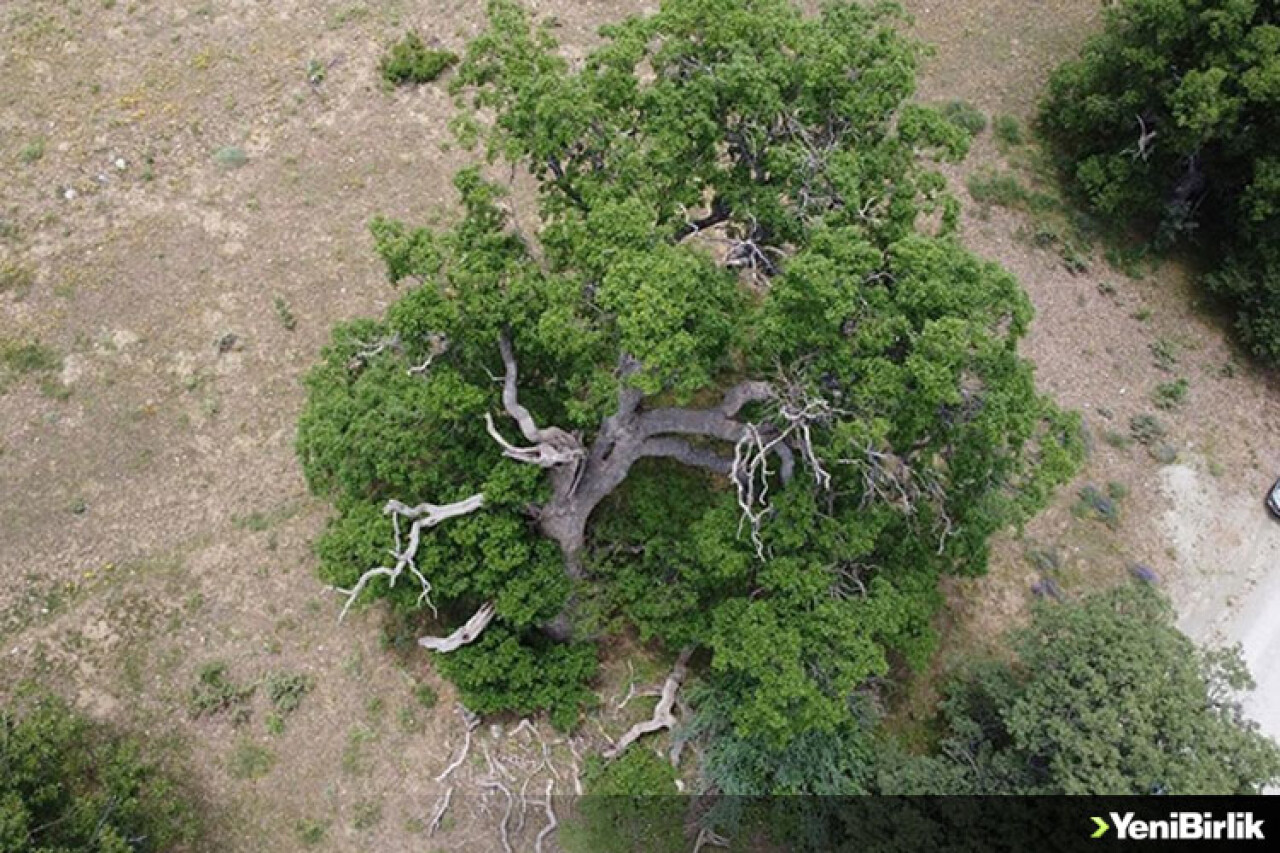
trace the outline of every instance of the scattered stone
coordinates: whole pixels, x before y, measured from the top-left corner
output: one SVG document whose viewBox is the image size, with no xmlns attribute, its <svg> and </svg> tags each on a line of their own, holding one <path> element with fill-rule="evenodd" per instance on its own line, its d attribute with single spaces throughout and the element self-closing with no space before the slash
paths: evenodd
<svg viewBox="0 0 1280 853">
<path fill-rule="evenodd" d="M 1132 563 L 1129 567 L 1130 574 L 1136 579 L 1145 583 L 1154 584 L 1159 584 L 1159 578 L 1156 572 L 1150 567 L 1140 563 Z"/>
</svg>

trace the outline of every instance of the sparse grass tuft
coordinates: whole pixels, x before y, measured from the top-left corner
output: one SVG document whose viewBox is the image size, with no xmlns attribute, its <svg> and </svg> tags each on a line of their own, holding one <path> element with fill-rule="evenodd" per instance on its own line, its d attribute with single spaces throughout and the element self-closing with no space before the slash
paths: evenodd
<svg viewBox="0 0 1280 853">
<path fill-rule="evenodd" d="M 273 306 L 278 319 L 283 327 L 288 331 L 295 331 L 297 322 L 289 304 L 282 296 L 276 295 L 273 299 Z"/>
<path fill-rule="evenodd" d="M 325 839 L 329 825 L 328 821 L 309 819 L 300 819 L 295 825 L 295 832 L 299 842 L 305 847 L 313 847 L 322 843 Z"/>
<path fill-rule="evenodd" d="M 381 823 L 383 817 L 381 801 L 373 800 L 364 800 L 355 805 L 353 811 L 353 828 L 359 831 L 369 829 Z"/>
<path fill-rule="evenodd" d="M 993 133 L 998 143 L 1005 147 L 1009 148 L 1022 145 L 1026 140 L 1022 126 L 1017 118 L 1007 115 L 1002 115 L 994 118 L 993 123 Z"/>
<path fill-rule="evenodd" d="M 23 374 L 58 371 L 62 366 L 62 358 L 53 350 L 43 345 L 38 340 L 24 343 L 9 342 L 0 344 L 0 365 L 15 373 Z"/>
<path fill-rule="evenodd" d="M 0 264 L 0 294 L 11 293 L 17 298 L 21 298 L 29 292 L 35 283 L 35 275 L 29 268 L 10 263 Z"/>
<path fill-rule="evenodd" d="M 228 771 L 233 778 L 240 779 L 255 779 L 260 778 L 270 772 L 275 762 L 275 755 L 267 748 L 253 743 L 243 739 L 235 746 L 228 760 Z"/>
<path fill-rule="evenodd" d="M 430 685 L 424 684 L 419 684 L 414 689 L 413 693 L 416 700 L 423 708 L 428 709 L 434 708 L 438 701 L 438 694 Z"/>
<path fill-rule="evenodd" d="M 1184 377 L 1171 382 L 1161 383 L 1154 389 L 1152 396 L 1154 405 L 1160 410 L 1169 411 L 1178 408 L 1184 401 L 1189 388 L 1189 383 Z"/>
<path fill-rule="evenodd" d="M 417 33 L 410 32 L 392 46 L 379 63 L 379 71 L 384 80 L 391 85 L 422 84 L 432 82 L 458 61 L 459 57 L 451 51 L 428 48 Z"/>
</svg>

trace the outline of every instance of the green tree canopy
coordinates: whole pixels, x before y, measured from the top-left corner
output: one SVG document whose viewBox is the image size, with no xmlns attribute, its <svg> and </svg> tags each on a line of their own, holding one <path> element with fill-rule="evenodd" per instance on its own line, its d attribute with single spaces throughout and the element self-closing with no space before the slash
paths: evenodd
<svg viewBox="0 0 1280 853">
<path fill-rule="evenodd" d="M 930 651 L 939 574 L 983 571 L 989 534 L 1026 516 L 1073 467 L 1079 450 L 1074 423 L 1035 391 L 1030 365 L 1016 353 L 1032 309 L 1011 275 L 963 250 L 950 234 L 956 207 L 929 158 L 960 157 L 968 136 L 934 112 L 910 103 L 919 49 L 900 34 L 893 9 L 836 3 L 807 18 L 784 0 L 668 0 L 656 14 L 604 29 L 605 43 L 572 67 L 547 33 L 509 0 L 492 1 L 489 31 L 473 42 L 458 69 L 459 133 L 484 139 L 491 155 L 524 165 L 538 183 L 536 223 L 514 215 L 501 189 L 472 167 L 455 178 L 463 209 L 455 226 L 438 232 L 380 219 L 372 227 L 391 279 L 406 289 L 383 318 L 340 325 L 311 378 L 297 446 L 312 490 L 332 500 L 338 513 L 319 545 L 324 579 L 360 598 L 385 594 L 406 607 L 430 603 L 452 635 L 424 639 L 473 708 L 553 709 L 569 725 L 595 662 L 591 635 L 624 624 L 671 650 L 704 647 L 698 666 L 731 708 L 733 730 L 771 744 L 844 724 L 851 692 L 900 654 L 918 662 Z"/>
<path fill-rule="evenodd" d="M 1135 222 L 1156 234 L 1164 244 L 1180 239 L 1204 252 L 1213 269 L 1205 278 L 1211 290 L 1227 298 L 1237 312 L 1237 325 L 1246 341 L 1257 354 L 1280 358 L 1280 146 L 1280 5 L 1271 0 L 1123 0 L 1107 10 L 1105 31 L 1089 41 L 1079 58 L 1060 67 L 1052 76 L 1039 119 L 1065 172 L 1092 209 L 1116 221 Z"/>
<path fill-rule="evenodd" d="M 44 697 L 25 708 L 0 709 L 0 849 L 9 853 L 142 853 L 177 850 L 193 840 L 194 822 L 192 809 L 178 794 L 173 784 L 142 756 L 138 744 L 112 736 L 76 714 L 59 700 Z"/>
<path fill-rule="evenodd" d="M 1016 663 L 979 666 L 954 684 L 942 708 L 949 730 L 939 757 L 890 762 L 881 783 L 887 793 L 1237 794 L 1257 792 L 1280 777 L 1280 749 L 1241 714 L 1238 695 L 1253 686 L 1236 649 L 1201 650 L 1174 627 L 1170 605 L 1148 585 L 1130 585 L 1068 605 L 1045 604 L 1036 611 L 1032 625 L 1015 636 Z"/>
</svg>

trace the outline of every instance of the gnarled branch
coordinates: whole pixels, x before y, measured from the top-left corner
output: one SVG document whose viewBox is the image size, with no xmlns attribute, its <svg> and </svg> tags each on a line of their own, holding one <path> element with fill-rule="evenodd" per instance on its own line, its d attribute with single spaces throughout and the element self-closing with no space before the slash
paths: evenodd
<svg viewBox="0 0 1280 853">
<path fill-rule="evenodd" d="M 673 713 L 678 691 L 687 675 L 687 666 L 693 651 L 692 647 L 687 647 L 680 652 L 672 671 L 662 686 L 659 700 L 650 719 L 635 724 L 612 746 L 603 752 L 605 759 L 611 759 L 619 755 L 638 739 L 644 735 L 673 727 L 677 721 Z"/>
<path fill-rule="evenodd" d="M 477 639 L 491 621 L 494 615 L 494 606 L 491 601 L 481 606 L 467 622 L 446 637 L 423 636 L 418 639 L 418 643 L 425 648 L 441 653 L 451 652 Z"/>
<path fill-rule="evenodd" d="M 340 622 L 370 581 L 377 577 L 386 577 L 391 587 L 407 568 L 423 589 L 418 602 L 426 601 L 435 610 L 430 600 L 431 584 L 419 571 L 415 561 L 423 528 L 430 528 L 448 519 L 468 514 L 482 508 L 484 501 L 483 493 L 478 493 L 461 501 L 445 505 L 437 505 L 426 503 L 411 507 L 397 500 L 388 501 L 382 513 L 392 516 L 395 533 L 395 548 L 391 552 L 396 561 L 394 567 L 381 566 L 366 571 L 351 589 L 337 589 L 348 598 L 339 616 Z M 412 521 L 408 543 L 401 547 L 400 518 Z"/>
</svg>

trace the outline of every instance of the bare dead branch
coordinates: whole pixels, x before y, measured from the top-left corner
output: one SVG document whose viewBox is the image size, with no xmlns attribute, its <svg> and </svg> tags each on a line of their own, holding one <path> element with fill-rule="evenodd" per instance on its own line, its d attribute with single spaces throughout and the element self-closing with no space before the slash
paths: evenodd
<svg viewBox="0 0 1280 853">
<path fill-rule="evenodd" d="M 676 701 L 677 694 L 687 675 L 687 666 L 693 651 L 692 647 L 687 647 L 680 652 L 672 671 L 663 684 L 659 700 L 650 719 L 635 724 L 612 746 L 602 752 L 606 759 L 615 758 L 623 752 L 635 741 L 645 735 L 661 730 L 672 728 L 677 721 L 672 711 Z"/>
<path fill-rule="evenodd" d="M 500 826 L 501 838 L 505 853 L 514 853 L 509 840 L 508 823 L 514 807 L 514 796 L 508 787 L 499 780 L 490 779 L 479 782 L 479 787 L 486 789 L 495 789 L 500 790 L 504 793 L 507 803 Z"/>
<path fill-rule="evenodd" d="M 428 827 L 428 836 L 431 836 L 440 826 L 444 816 L 450 804 L 454 789 L 451 785 L 438 800 L 433 812 L 431 820 Z"/>
<path fill-rule="evenodd" d="M 458 709 L 464 720 L 465 728 L 464 745 L 457 758 L 448 765 L 434 780 L 438 783 L 442 782 L 464 762 L 469 752 L 473 732 L 480 722 L 479 717 L 470 713 L 464 706 L 458 704 Z"/>
<path fill-rule="evenodd" d="M 484 498 L 482 492 L 460 501 L 445 505 L 425 503 L 412 507 L 395 500 L 388 501 L 382 513 L 391 515 L 395 532 L 396 546 L 391 552 L 396 561 L 394 567 L 381 566 L 366 571 L 352 588 L 338 591 L 347 596 L 347 600 L 339 615 L 339 622 L 343 619 L 350 608 L 373 578 L 385 576 L 392 587 L 406 569 L 414 576 L 421 588 L 420 603 L 424 601 L 436 611 L 430 600 L 431 584 L 419 571 L 415 562 L 423 528 L 431 528 L 449 519 L 475 512 L 483 506 Z M 401 548 L 400 518 L 412 521 L 408 544 Z"/>
<path fill-rule="evenodd" d="M 487 602 L 479 608 L 467 622 L 446 637 L 423 636 L 418 639 L 418 643 L 425 648 L 441 653 L 451 652 L 476 640 L 492 620 L 495 610 L 492 602 Z"/>
</svg>

